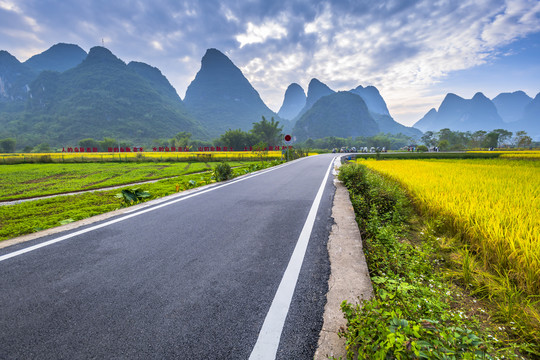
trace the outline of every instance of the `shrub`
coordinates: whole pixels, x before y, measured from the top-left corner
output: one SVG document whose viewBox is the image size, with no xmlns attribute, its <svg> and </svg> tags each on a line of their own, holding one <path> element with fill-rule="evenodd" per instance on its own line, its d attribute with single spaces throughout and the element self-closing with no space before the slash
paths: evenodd
<svg viewBox="0 0 540 360">
<path fill-rule="evenodd" d="M 224 181 L 229 179 L 232 178 L 232 170 L 229 164 L 225 162 L 220 162 L 222 163 L 217 164 L 215 168 L 214 169 L 213 176 L 216 181 Z"/>
</svg>

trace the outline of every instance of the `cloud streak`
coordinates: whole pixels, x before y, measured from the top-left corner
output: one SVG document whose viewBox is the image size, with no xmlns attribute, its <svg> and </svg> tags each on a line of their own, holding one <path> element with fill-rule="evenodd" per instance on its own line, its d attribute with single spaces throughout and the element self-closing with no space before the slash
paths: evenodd
<svg viewBox="0 0 540 360">
<path fill-rule="evenodd" d="M 207 48 L 215 47 L 227 54 L 241 69 L 271 108 L 278 110 L 287 86 L 294 81 L 306 87 L 311 77 L 316 77 L 336 90 L 350 89 L 359 85 L 375 85 L 386 99 L 397 120 L 403 115 L 424 112 L 419 108 L 439 95 L 433 93 L 433 86 L 459 70 L 472 69 L 489 63 L 501 56 L 500 48 L 540 31 L 540 1 L 530 0 L 401 1 L 391 0 L 378 2 L 341 0 L 292 0 L 283 4 L 267 0 L 237 1 L 233 0 L 181 1 L 170 0 L 113 2 L 109 1 L 7 0 L 0 0 L 0 48 L 7 50 L 22 60 L 59 42 L 74 42 L 88 50 L 105 39 L 105 45 L 125 61 L 136 60 L 146 62 L 161 69 L 182 96 L 199 67 L 201 58 Z"/>
</svg>

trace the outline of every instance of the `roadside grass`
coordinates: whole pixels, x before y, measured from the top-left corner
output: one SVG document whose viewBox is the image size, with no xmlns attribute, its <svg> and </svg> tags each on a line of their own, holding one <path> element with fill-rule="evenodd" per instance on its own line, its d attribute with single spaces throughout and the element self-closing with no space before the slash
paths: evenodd
<svg viewBox="0 0 540 360">
<path fill-rule="evenodd" d="M 104 163 L 44 164 L 30 164 L 0 165 L 0 177 L 2 181 L 0 185 L 0 200 L 4 201 L 28 198 L 45 195 L 59 194 L 69 192 L 107 187 L 133 183 L 211 170 L 216 164 L 181 162 L 173 162 L 171 163 Z M 246 164 L 245 162 L 230 162 L 230 166 L 234 167 Z"/>
<path fill-rule="evenodd" d="M 421 217 L 403 189 L 395 182 L 359 164 L 348 164 L 340 167 L 339 178 L 349 190 L 352 202 L 363 239 L 365 253 L 374 288 L 374 297 L 357 306 L 344 301 L 342 308 L 348 324 L 341 334 L 346 340 L 347 359 L 517 359 L 537 358 L 539 349 L 538 341 L 531 337 L 538 330 L 527 323 L 517 323 L 514 317 L 501 317 L 497 306 L 485 295 L 465 286 L 463 280 L 455 275 L 456 270 L 466 278 L 467 263 L 475 261 L 456 242 L 456 238 L 442 231 L 440 219 Z M 514 297 L 508 301 L 520 301 Z M 520 326 L 528 331 L 519 331 Z"/>
<path fill-rule="evenodd" d="M 75 195 L 61 196 L 45 199 L 36 200 L 13 205 L 0 206 L 0 241 L 58 226 L 115 210 L 126 206 L 124 201 L 116 196 L 123 190 L 131 188 L 127 186 L 120 189 L 83 193 Z M 212 170 L 204 173 L 188 174 L 173 178 L 164 179 L 157 182 L 136 186 L 151 195 L 146 201 L 177 193 L 175 192 L 194 188 L 216 182 Z M 280 161 L 248 163 L 232 169 L 230 178 L 235 177 L 283 163 Z"/>
</svg>

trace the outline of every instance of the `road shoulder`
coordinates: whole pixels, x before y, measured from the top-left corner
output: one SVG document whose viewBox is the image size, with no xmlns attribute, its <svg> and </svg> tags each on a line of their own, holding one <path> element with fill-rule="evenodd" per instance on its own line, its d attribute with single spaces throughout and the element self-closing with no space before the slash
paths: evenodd
<svg viewBox="0 0 540 360">
<path fill-rule="evenodd" d="M 335 179 L 336 192 L 334 198 L 332 213 L 334 221 L 328 242 L 328 248 L 331 270 L 328 287 L 327 300 L 324 311 L 323 324 L 319 337 L 318 346 L 314 359 L 318 360 L 333 357 L 337 359 L 346 357 L 345 339 L 338 337 L 339 330 L 346 327 L 346 321 L 340 308 L 341 303 L 345 300 L 351 303 L 356 303 L 372 297 L 373 291 L 367 265 L 362 248 L 362 241 L 348 191 L 341 182 Z"/>
</svg>

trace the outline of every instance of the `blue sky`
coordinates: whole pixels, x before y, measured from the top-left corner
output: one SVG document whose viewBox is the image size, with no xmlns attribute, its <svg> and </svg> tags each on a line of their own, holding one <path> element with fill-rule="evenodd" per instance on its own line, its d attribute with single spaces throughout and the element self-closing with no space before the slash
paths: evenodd
<svg viewBox="0 0 540 360">
<path fill-rule="evenodd" d="M 22 61 L 60 42 L 74 43 L 87 50 L 102 43 L 124 61 L 142 61 L 159 68 L 183 98 L 187 87 L 200 67 L 200 61 L 207 48 L 216 48 L 228 55 L 250 81 L 270 108 L 278 111 L 289 83 L 298 82 L 306 91 L 310 79 L 315 77 L 335 90 L 348 90 L 359 85 L 377 87 L 385 99 L 394 119 L 410 126 L 432 107 L 438 107 L 448 91 L 469 99 L 479 90 L 491 99 L 501 92 L 523 90 L 533 98 L 540 90 L 540 0 L 434 0 L 403 1 L 339 0 L 329 1 L 289 0 L 283 3 L 272 0 L 209 0 L 193 1 L 171 0 L 135 1 L 73 0 L 0 0 L 0 49 L 6 50 Z"/>
</svg>

